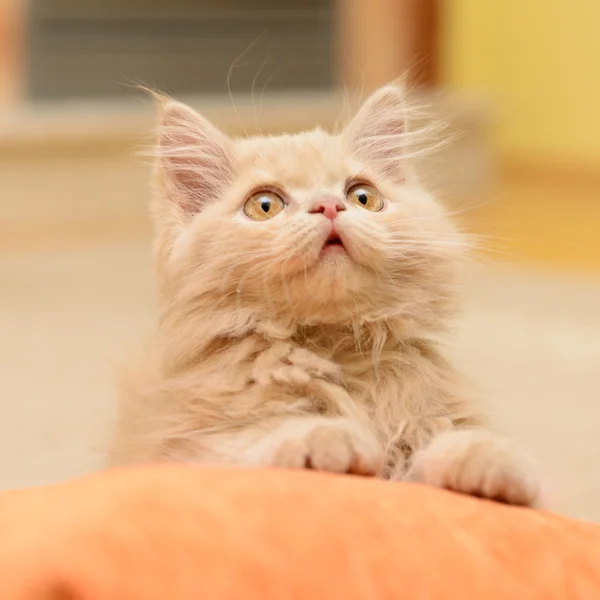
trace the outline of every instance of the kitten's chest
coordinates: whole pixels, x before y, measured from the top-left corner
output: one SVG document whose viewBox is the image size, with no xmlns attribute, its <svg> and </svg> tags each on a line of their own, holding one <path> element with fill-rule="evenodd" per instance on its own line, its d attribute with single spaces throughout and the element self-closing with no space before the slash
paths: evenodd
<svg viewBox="0 0 600 600">
<path fill-rule="evenodd" d="M 447 420 L 447 415 L 443 407 L 443 402 L 436 385 L 436 379 L 427 362 L 406 360 L 401 356 L 399 360 L 389 359 L 373 364 L 369 364 L 353 361 L 341 364 L 342 383 L 352 400 L 360 406 L 385 441 L 405 437 L 402 432 L 413 438 L 415 431 L 424 428 L 428 430 L 430 423 Z"/>
<path fill-rule="evenodd" d="M 359 403 L 370 413 L 375 413 L 383 406 L 398 405 L 403 395 L 403 390 L 405 383 L 405 377 L 402 369 L 387 364 L 381 369 L 377 365 L 353 362 L 341 363 L 341 380 L 343 385 L 355 402 Z"/>
</svg>

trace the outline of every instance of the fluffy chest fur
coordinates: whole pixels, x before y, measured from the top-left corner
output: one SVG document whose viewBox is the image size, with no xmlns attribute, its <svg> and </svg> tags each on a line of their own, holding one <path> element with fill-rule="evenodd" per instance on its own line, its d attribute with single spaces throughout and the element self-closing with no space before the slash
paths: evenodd
<svg viewBox="0 0 600 600">
<path fill-rule="evenodd" d="M 383 476 L 402 474 L 411 455 L 424 446 L 437 434 L 458 425 L 478 423 L 472 406 L 465 399 L 454 374 L 430 342 L 413 338 L 398 340 L 379 323 L 357 337 L 356 330 L 337 326 L 308 327 L 285 338 L 280 329 L 260 325 L 243 335 L 230 335 L 204 339 L 183 358 L 181 352 L 174 355 L 166 347 L 151 360 L 146 355 L 134 370 L 127 371 L 122 381 L 127 413 L 121 420 L 118 446 L 126 461 L 166 459 L 189 460 L 214 464 L 260 465 L 261 456 L 246 449 L 266 432 L 289 420 L 318 416 L 350 419 L 372 432 L 379 441 L 384 458 Z M 171 328 L 166 335 L 172 342 L 177 336 Z"/>
</svg>

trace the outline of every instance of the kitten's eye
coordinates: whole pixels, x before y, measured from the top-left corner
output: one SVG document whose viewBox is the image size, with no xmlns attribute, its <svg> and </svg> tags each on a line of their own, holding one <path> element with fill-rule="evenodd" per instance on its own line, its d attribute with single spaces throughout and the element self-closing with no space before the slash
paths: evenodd
<svg viewBox="0 0 600 600">
<path fill-rule="evenodd" d="M 264 191 L 253 194 L 246 202 L 243 209 L 246 216 L 254 220 L 260 221 L 269 219 L 275 216 L 285 208 L 285 204 L 281 197 L 272 192 Z"/>
<path fill-rule="evenodd" d="M 351 187 L 347 192 L 346 196 L 349 201 L 362 207 L 370 211 L 376 212 L 382 210 L 384 206 L 384 202 L 378 191 L 374 187 L 364 184 L 359 184 Z"/>
</svg>

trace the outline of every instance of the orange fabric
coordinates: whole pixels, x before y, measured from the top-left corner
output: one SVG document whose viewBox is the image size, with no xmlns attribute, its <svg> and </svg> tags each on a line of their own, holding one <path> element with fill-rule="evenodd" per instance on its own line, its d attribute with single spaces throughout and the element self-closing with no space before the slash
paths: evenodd
<svg viewBox="0 0 600 600">
<path fill-rule="evenodd" d="M 55 599 L 86 600 L 234 600 L 328 599 L 353 600 L 390 599 L 558 599 L 600 599 L 600 528 L 548 514 L 481 501 L 425 487 L 309 472 L 209 470 L 178 466 L 112 471 L 52 487 L 0 493 L 0 599 L 5 600 Z"/>
</svg>

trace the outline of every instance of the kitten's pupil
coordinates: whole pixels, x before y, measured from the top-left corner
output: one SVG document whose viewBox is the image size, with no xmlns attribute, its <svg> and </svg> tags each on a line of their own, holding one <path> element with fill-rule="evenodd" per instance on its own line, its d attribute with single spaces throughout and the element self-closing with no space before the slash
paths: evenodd
<svg viewBox="0 0 600 600">
<path fill-rule="evenodd" d="M 267 213 L 268 213 L 271 207 L 271 201 L 267 199 L 264 199 L 261 203 L 261 207 L 264 212 Z"/>
<path fill-rule="evenodd" d="M 361 204 L 366 205 L 368 201 L 368 195 L 364 192 L 359 192 L 357 196 L 357 198 Z"/>
</svg>

